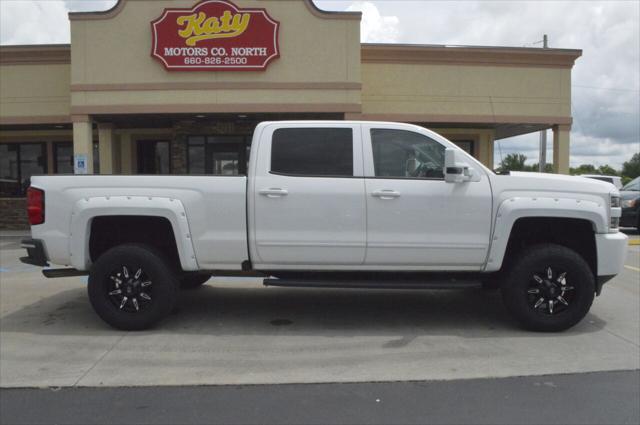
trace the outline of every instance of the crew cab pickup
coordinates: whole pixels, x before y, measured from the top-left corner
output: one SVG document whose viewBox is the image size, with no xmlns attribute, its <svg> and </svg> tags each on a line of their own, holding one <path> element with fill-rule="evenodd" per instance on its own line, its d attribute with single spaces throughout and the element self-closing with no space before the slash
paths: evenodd
<svg viewBox="0 0 640 425">
<path fill-rule="evenodd" d="M 265 285 L 290 286 L 422 289 L 468 287 L 479 283 L 500 288 L 507 309 L 525 329 L 554 332 L 572 327 L 585 316 L 604 283 L 622 270 L 628 238 L 617 230 L 621 212 L 619 191 L 611 184 L 586 178 L 534 173 L 496 174 L 442 136 L 419 126 L 396 123 L 341 121 L 260 122 L 253 135 L 247 176 L 141 175 L 34 176 L 28 191 L 28 212 L 33 238 L 22 241 L 29 254 L 22 261 L 40 266 L 62 265 L 68 268 L 43 270 L 48 277 L 88 274 L 88 297 L 97 314 L 110 325 L 123 329 L 146 329 L 170 314 L 180 288 L 198 287 L 213 275 L 262 275 Z"/>
</svg>

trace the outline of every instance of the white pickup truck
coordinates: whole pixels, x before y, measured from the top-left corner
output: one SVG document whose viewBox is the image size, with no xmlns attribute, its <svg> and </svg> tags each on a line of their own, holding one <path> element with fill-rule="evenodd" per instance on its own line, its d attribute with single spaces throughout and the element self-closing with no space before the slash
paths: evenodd
<svg viewBox="0 0 640 425">
<path fill-rule="evenodd" d="M 468 287 L 481 284 L 500 288 L 508 311 L 528 330 L 557 331 L 572 327 L 585 316 L 603 283 L 622 271 L 628 238 L 617 230 L 621 213 L 619 192 L 612 184 L 585 178 L 533 173 L 495 174 L 445 138 L 420 126 L 395 123 L 342 121 L 261 122 L 254 131 L 247 176 L 138 176 L 34 176 L 27 196 L 32 238 L 22 241 L 29 254 L 22 262 L 45 267 L 50 263 L 69 267 L 43 270 L 47 277 L 87 274 L 90 303 L 101 318 L 116 328 L 136 330 L 151 327 L 171 312 L 180 288 L 197 287 L 212 276 L 239 275 L 263 276 L 265 285 L 285 286 L 416 289 Z"/>
</svg>

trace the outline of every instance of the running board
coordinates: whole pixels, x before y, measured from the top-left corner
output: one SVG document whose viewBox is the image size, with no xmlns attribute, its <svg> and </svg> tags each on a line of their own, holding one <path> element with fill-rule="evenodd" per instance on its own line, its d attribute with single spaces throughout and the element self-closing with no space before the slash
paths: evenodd
<svg viewBox="0 0 640 425">
<path fill-rule="evenodd" d="M 318 280 L 286 279 L 268 278 L 263 280 L 264 286 L 290 287 L 305 288 L 323 288 L 370 289 L 468 289 L 481 288 L 482 284 L 478 281 L 455 280 L 421 281 L 393 280 L 378 281 L 374 280 Z"/>
<path fill-rule="evenodd" d="M 72 277 L 79 276 L 84 276 L 90 273 L 87 271 L 81 271 L 74 268 L 62 268 L 58 269 L 43 269 L 42 272 L 45 277 L 50 278 Z"/>
</svg>

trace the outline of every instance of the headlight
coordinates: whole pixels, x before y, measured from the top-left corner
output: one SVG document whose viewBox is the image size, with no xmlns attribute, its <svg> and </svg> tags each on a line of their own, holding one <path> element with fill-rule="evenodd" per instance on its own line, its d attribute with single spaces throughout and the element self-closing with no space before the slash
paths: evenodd
<svg viewBox="0 0 640 425">
<path fill-rule="evenodd" d="M 617 207 L 619 208 L 621 204 L 621 199 L 619 196 L 615 195 L 611 195 L 611 208 L 615 208 Z"/>
<path fill-rule="evenodd" d="M 614 233 L 618 231 L 621 213 L 621 199 L 619 194 L 610 194 L 610 215 L 609 232 Z"/>
<path fill-rule="evenodd" d="M 635 207 L 637 203 L 637 199 L 629 199 L 631 200 L 626 200 L 622 201 L 622 207 L 625 208 L 631 208 Z"/>
<path fill-rule="evenodd" d="M 617 229 L 619 228 L 620 218 L 621 217 L 611 217 L 610 225 L 610 229 L 612 230 Z"/>
</svg>

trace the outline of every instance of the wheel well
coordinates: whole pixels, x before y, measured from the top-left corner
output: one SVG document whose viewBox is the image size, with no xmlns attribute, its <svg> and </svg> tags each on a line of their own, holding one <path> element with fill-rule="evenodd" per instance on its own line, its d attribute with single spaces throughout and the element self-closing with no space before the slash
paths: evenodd
<svg viewBox="0 0 640 425">
<path fill-rule="evenodd" d="M 582 219 L 543 217 L 528 217 L 518 219 L 514 224 L 511 231 L 503 264 L 503 269 L 520 252 L 527 247 L 542 243 L 553 243 L 564 246 L 573 250 L 583 257 L 587 262 L 595 276 L 597 276 L 597 255 L 594 229 L 592 223 L 587 220 Z"/>
<path fill-rule="evenodd" d="M 95 262 L 102 254 L 111 248 L 126 243 L 139 243 L 152 246 L 160 251 L 170 262 L 172 266 L 180 270 L 180 261 L 173 230 L 170 221 L 163 217 L 147 216 L 100 216 L 92 219 L 90 231 L 89 250 L 91 261 Z"/>
</svg>

